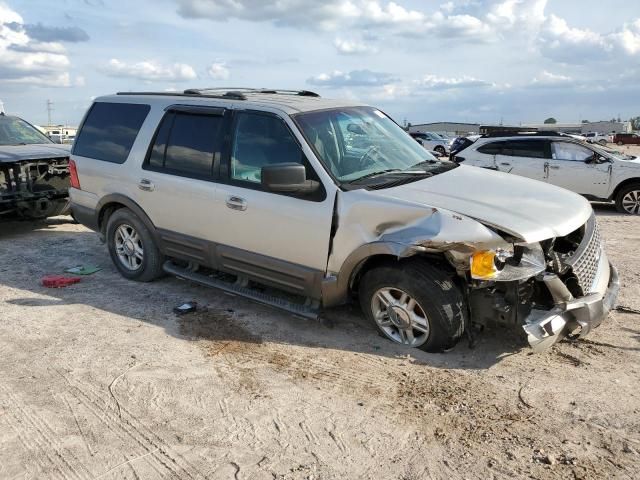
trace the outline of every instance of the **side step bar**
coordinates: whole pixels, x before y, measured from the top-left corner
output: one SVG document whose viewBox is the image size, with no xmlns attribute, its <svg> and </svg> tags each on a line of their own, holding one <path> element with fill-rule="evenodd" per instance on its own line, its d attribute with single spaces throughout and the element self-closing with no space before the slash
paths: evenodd
<svg viewBox="0 0 640 480">
<path fill-rule="evenodd" d="M 170 261 L 166 261 L 163 265 L 163 270 L 167 273 L 186 280 L 206 286 L 216 288 L 228 293 L 244 297 L 262 304 L 268 305 L 308 319 L 318 320 L 319 316 L 319 309 L 306 305 L 293 303 L 285 299 L 264 293 L 254 289 L 218 279 L 177 266 Z"/>
</svg>

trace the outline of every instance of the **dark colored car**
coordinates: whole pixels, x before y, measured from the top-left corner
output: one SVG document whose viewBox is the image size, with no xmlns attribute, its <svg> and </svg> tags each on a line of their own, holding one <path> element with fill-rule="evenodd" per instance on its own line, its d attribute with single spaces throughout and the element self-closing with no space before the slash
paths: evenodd
<svg viewBox="0 0 640 480">
<path fill-rule="evenodd" d="M 624 144 L 633 145 L 640 145 L 640 135 L 636 134 L 626 133 L 619 133 L 614 135 L 613 141 L 618 145 L 626 145 Z"/>
<path fill-rule="evenodd" d="M 20 118 L 0 113 L 0 220 L 12 216 L 35 219 L 59 215 L 68 212 L 69 164 L 70 145 L 57 145 L 32 125 Z"/>
</svg>

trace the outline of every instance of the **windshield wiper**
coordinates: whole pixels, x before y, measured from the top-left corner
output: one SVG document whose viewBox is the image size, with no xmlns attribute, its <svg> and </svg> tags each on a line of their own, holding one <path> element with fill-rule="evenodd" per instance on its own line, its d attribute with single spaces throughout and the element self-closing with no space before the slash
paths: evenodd
<svg viewBox="0 0 640 480">
<path fill-rule="evenodd" d="M 364 175 L 348 182 L 345 183 L 350 184 L 351 184 L 361 180 L 393 172 L 403 172 L 401 171 L 403 170 L 394 168 L 395 169 L 390 169 L 379 171 L 372 172 Z"/>
<path fill-rule="evenodd" d="M 410 170 L 414 168 L 423 166 L 429 164 L 427 165 L 437 164 L 441 163 L 441 162 L 435 159 L 427 159 L 423 161 L 413 165 L 406 170 Z"/>
</svg>

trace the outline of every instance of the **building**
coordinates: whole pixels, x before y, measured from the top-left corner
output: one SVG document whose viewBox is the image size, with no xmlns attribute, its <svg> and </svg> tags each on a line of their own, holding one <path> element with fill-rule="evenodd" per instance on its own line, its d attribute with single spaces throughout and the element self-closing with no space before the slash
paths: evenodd
<svg viewBox="0 0 640 480">
<path fill-rule="evenodd" d="M 44 133 L 49 136 L 55 135 L 59 136 L 61 135 L 67 137 L 71 136 L 75 136 L 77 132 L 77 127 L 72 127 L 64 125 L 49 125 L 47 126 L 40 126 L 39 129 Z"/>
<path fill-rule="evenodd" d="M 408 129 L 410 133 L 417 132 L 429 132 L 444 133 L 456 135 L 467 135 L 479 133 L 480 124 L 468 123 L 446 122 L 434 122 L 432 123 L 428 123 L 412 125 Z"/>
<path fill-rule="evenodd" d="M 578 134 L 583 134 L 592 132 L 605 134 L 616 133 L 630 133 L 632 129 L 630 122 L 623 122 L 599 121 L 598 122 L 580 123 L 566 123 L 544 124 L 526 124 L 522 126 L 533 128 L 540 130 L 548 130 L 557 131 L 565 133 Z"/>
</svg>

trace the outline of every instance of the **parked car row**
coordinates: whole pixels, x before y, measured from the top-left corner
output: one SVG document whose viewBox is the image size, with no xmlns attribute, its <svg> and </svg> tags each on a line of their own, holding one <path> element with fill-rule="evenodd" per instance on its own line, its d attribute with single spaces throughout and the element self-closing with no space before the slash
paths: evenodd
<svg viewBox="0 0 640 480">
<path fill-rule="evenodd" d="M 321 310 L 355 300 L 378 331 L 393 342 L 430 351 L 444 351 L 466 334 L 471 338 L 474 324 L 497 322 L 520 328 L 535 349 L 544 349 L 567 335 L 584 336 L 600 324 L 615 303 L 620 281 L 603 248 L 593 210 L 585 198 L 564 188 L 500 171 L 530 139 L 483 138 L 465 148 L 487 148 L 488 168 L 471 168 L 471 150 L 455 153 L 458 163 L 432 156 L 381 110 L 356 102 L 324 99 L 309 91 L 204 89 L 173 93 L 125 93 L 97 98 L 83 119 L 71 156 L 71 203 L 77 220 L 100 234 L 118 271 L 129 280 L 151 281 L 167 273 L 309 317 L 316 317 Z M 604 150 L 587 162 L 584 144 L 549 136 L 526 150 L 555 173 L 555 161 L 574 161 L 591 168 L 624 166 Z"/>
</svg>

